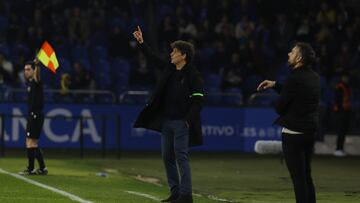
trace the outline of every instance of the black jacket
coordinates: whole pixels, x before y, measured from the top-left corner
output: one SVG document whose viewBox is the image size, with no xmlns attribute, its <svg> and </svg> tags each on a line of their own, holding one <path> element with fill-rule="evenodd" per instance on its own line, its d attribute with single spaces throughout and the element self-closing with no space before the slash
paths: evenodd
<svg viewBox="0 0 360 203">
<path fill-rule="evenodd" d="M 204 96 L 203 80 L 200 73 L 198 71 L 192 64 L 186 64 L 183 70 L 182 80 L 181 78 L 182 88 L 178 92 L 179 103 L 177 103 L 179 108 L 185 111 L 185 115 L 184 120 L 188 122 L 189 126 L 189 146 L 197 146 L 203 144 L 200 113 L 204 102 Z M 162 103 L 164 99 L 166 89 L 166 85 L 171 75 L 176 69 L 174 65 L 167 61 L 163 60 L 152 51 L 149 46 L 144 43 L 140 47 L 149 61 L 162 70 L 160 79 L 153 93 L 144 108 L 139 115 L 134 125 L 135 128 L 145 128 L 161 132 L 163 119 L 161 115 L 162 111 Z"/>
<path fill-rule="evenodd" d="M 276 83 L 274 89 L 281 94 L 275 105 L 276 112 L 280 115 L 274 123 L 287 128 L 291 130 L 296 131 L 307 133 L 312 133 L 316 131 L 318 127 L 319 117 L 319 106 L 321 90 L 320 77 L 309 67 L 301 67 L 296 69 L 292 70 L 289 76 L 283 85 Z"/>
</svg>

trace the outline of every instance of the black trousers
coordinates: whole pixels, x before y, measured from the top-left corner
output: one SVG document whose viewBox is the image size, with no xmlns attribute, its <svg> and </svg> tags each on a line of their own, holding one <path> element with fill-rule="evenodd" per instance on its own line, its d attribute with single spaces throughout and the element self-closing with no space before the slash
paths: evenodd
<svg viewBox="0 0 360 203">
<path fill-rule="evenodd" d="M 344 149 L 344 145 L 346 134 L 348 133 L 350 125 L 351 112 L 349 111 L 340 111 L 335 113 L 336 118 L 337 130 L 337 145 L 336 150 L 342 150 Z"/>
<path fill-rule="evenodd" d="M 315 190 L 311 175 L 311 162 L 314 146 L 315 134 L 292 134 L 282 133 L 282 144 L 285 161 L 292 180 L 293 185 L 296 199 L 296 203 L 315 203 L 316 199 Z"/>
</svg>

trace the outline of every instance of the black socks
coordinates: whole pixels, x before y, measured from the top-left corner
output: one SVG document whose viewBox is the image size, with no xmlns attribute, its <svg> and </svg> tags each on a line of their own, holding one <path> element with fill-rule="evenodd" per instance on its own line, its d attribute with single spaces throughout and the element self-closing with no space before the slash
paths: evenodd
<svg viewBox="0 0 360 203">
<path fill-rule="evenodd" d="M 27 148 L 28 165 L 28 170 L 30 171 L 34 170 L 34 162 L 35 158 L 36 148 Z"/>
<path fill-rule="evenodd" d="M 35 158 L 36 158 L 39 164 L 39 166 L 41 170 L 45 168 L 45 164 L 43 156 L 41 151 L 40 148 L 27 148 L 28 166 L 28 168 L 31 172 L 34 168 L 34 166 Z"/>
<path fill-rule="evenodd" d="M 39 164 L 40 169 L 43 170 L 45 168 L 45 164 L 42 152 L 40 148 L 35 148 L 36 150 L 36 158 Z"/>
</svg>

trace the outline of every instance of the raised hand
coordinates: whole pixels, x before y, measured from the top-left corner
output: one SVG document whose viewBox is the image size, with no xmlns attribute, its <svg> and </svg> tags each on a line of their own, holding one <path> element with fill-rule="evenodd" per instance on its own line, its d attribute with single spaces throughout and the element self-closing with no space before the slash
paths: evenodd
<svg viewBox="0 0 360 203">
<path fill-rule="evenodd" d="M 265 80 L 262 82 L 261 82 L 257 88 L 257 91 L 259 91 L 274 87 L 276 82 L 275 81 Z"/>
<path fill-rule="evenodd" d="M 137 31 L 136 29 L 133 33 L 134 38 L 141 44 L 144 42 L 141 29 L 140 30 L 140 26 L 137 26 Z"/>
</svg>

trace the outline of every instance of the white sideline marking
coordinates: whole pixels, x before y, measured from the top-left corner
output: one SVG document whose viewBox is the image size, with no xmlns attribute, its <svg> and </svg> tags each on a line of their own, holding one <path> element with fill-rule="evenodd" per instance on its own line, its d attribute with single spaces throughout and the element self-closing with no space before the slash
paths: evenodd
<svg viewBox="0 0 360 203">
<path fill-rule="evenodd" d="M 221 201 L 219 202 L 233 203 L 234 201 L 229 200 L 222 198 L 217 197 L 213 195 L 208 195 L 207 197 L 212 200 Z"/>
<path fill-rule="evenodd" d="M 135 195 L 143 197 L 156 201 L 160 201 L 162 200 L 154 196 L 148 194 L 132 191 L 124 191 L 124 192 Z"/>
<path fill-rule="evenodd" d="M 77 196 L 62 190 L 49 186 L 25 177 L 24 176 L 12 173 L 11 173 L 0 168 L 0 173 L 6 174 L 14 177 L 18 179 L 22 180 L 26 182 L 51 191 L 67 197 L 71 199 L 72 200 L 82 203 L 94 203 L 91 201 L 85 200 Z"/>
</svg>

